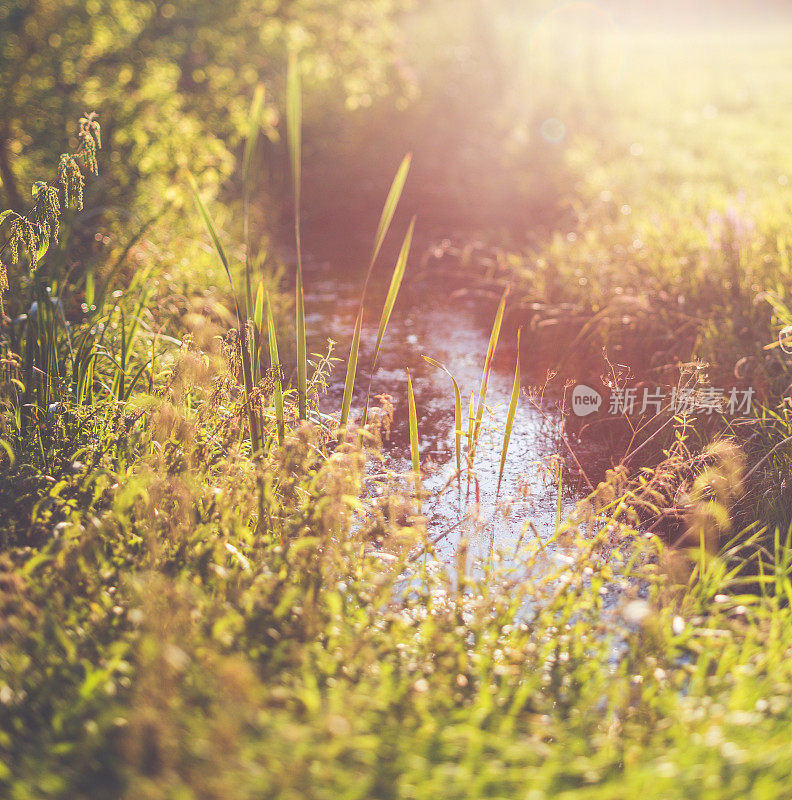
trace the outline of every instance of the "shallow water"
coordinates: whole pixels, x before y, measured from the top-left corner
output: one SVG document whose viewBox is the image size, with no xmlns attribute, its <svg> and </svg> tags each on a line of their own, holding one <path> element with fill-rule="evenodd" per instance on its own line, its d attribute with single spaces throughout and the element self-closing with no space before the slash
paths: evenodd
<svg viewBox="0 0 792 800">
<path fill-rule="evenodd" d="M 459 383 L 463 399 L 463 429 L 467 429 L 467 410 L 471 391 L 478 392 L 497 298 L 476 296 L 465 289 L 464 282 L 408 269 L 382 345 L 371 393 L 391 395 L 395 408 L 392 432 L 384 447 L 388 467 L 408 475 L 411 470 L 407 413 L 407 368 L 411 372 L 416 400 L 424 490 L 428 496 L 422 507 L 440 560 L 451 562 L 462 536 L 468 537 L 472 557 L 486 555 L 491 549 L 512 553 L 523 537 L 548 538 L 555 531 L 560 499 L 562 517 L 589 489 L 563 439 L 563 419 L 557 403 L 558 392 L 551 385 L 540 398 L 531 387 L 547 376 L 532 374 L 530 333 L 523 336 L 522 359 L 523 391 L 517 409 L 501 488 L 497 491 L 503 428 L 512 389 L 516 354 L 516 336 L 504 325 L 490 378 L 486 404 L 494 409 L 479 443 L 475 460 L 475 479 L 457 481 L 453 423 L 454 393 L 449 376 L 422 360 L 425 354 L 444 364 Z M 348 268 L 346 255 L 334 255 L 329 259 L 314 258 L 306 265 L 306 317 L 310 352 L 325 352 L 328 337 L 337 343 L 333 354 L 346 363 L 362 285 L 360 270 Z M 361 413 L 379 319 L 392 268 L 389 259 L 383 259 L 369 286 L 352 417 Z M 329 411 L 340 409 L 345 369 L 337 363 L 323 406 Z M 588 473 L 603 457 L 603 453 L 592 447 L 574 454 Z M 563 473 L 559 493 L 558 463 Z"/>
</svg>

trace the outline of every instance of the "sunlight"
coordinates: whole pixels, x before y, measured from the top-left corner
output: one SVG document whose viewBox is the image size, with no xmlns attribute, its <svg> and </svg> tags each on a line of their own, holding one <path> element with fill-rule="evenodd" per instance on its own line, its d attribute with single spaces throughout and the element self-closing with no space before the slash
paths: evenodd
<svg viewBox="0 0 792 800">
<path fill-rule="evenodd" d="M 784 0 L 0 0 L 0 796 L 21 800 L 346 800 L 394 800 L 789 799 L 792 758 L 792 105 L 792 2 Z"/>
<path fill-rule="evenodd" d="M 547 13 L 533 26 L 528 45 L 528 68 L 533 75 L 545 80 L 553 75 L 573 73 L 578 79 L 601 85 L 613 85 L 619 82 L 624 65 L 624 32 L 605 9 L 593 2 L 576 1 L 563 3 Z"/>
</svg>

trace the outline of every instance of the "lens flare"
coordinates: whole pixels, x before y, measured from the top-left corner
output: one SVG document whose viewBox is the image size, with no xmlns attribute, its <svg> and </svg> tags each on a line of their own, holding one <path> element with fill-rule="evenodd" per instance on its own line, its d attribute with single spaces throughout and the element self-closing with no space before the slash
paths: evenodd
<svg viewBox="0 0 792 800">
<path fill-rule="evenodd" d="M 566 126 L 562 121 L 554 117 L 544 119 L 540 127 L 540 134 L 548 143 L 555 144 L 562 142 L 566 135 Z"/>
</svg>

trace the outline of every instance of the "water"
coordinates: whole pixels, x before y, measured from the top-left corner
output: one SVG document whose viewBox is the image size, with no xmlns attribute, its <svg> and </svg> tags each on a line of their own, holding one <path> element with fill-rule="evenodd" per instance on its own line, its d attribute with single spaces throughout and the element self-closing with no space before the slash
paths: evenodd
<svg viewBox="0 0 792 800">
<path fill-rule="evenodd" d="M 507 314 L 489 383 L 487 405 L 494 409 L 477 447 L 474 479 L 455 480 L 454 395 L 450 377 L 422 359 L 425 354 L 444 364 L 459 383 L 463 399 L 463 427 L 466 431 L 470 391 L 478 392 L 498 297 L 474 294 L 463 281 L 421 271 L 410 264 L 389 324 L 372 384 L 372 394 L 390 394 L 395 407 L 392 432 L 384 447 L 388 467 L 409 476 L 411 468 L 407 411 L 407 368 L 411 372 L 416 401 L 424 489 L 428 495 L 422 507 L 440 559 L 451 563 L 462 535 L 468 538 L 472 555 L 482 556 L 493 549 L 509 554 L 526 537 L 550 538 L 556 528 L 560 502 L 561 518 L 589 489 L 587 479 L 579 472 L 577 460 L 587 473 L 603 455 L 594 448 L 571 455 L 563 434 L 563 419 L 558 407 L 558 389 L 551 386 L 540 394 L 547 373 L 537 370 L 538 354 L 532 352 L 530 330 L 523 333 L 521 374 L 526 378 L 515 418 L 502 483 L 498 493 L 498 475 L 505 419 L 512 389 L 516 354 L 516 321 Z M 346 363 L 363 280 L 359 270 L 350 268 L 351 256 L 336 252 L 329 257 L 311 259 L 306 266 L 306 321 L 309 334 L 309 351 L 324 352 L 328 337 L 337 342 L 334 354 Z M 369 286 L 352 417 L 360 417 L 380 315 L 390 276 L 392 260 L 383 257 Z M 337 363 L 323 406 L 333 412 L 340 408 L 345 368 Z"/>
</svg>

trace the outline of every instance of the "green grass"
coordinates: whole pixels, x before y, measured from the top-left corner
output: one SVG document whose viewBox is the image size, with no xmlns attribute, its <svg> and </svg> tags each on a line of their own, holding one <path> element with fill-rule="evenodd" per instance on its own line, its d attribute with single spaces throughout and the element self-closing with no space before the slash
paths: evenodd
<svg viewBox="0 0 792 800">
<path fill-rule="evenodd" d="M 410 462 L 416 490 L 377 465 L 376 436 L 347 437 L 368 281 L 403 193 L 411 159 L 401 161 L 381 214 L 352 338 L 338 417 L 314 414 L 312 390 L 328 380 L 329 356 L 308 376 L 301 246 L 302 94 L 296 56 L 290 63 L 284 101 L 297 248 L 295 308 L 253 250 L 253 178 L 264 96 L 254 93 L 242 156 L 243 214 L 235 215 L 221 198 L 208 207 L 194 179 L 189 181 L 213 249 L 161 268 L 149 240 L 139 245 L 150 269 L 123 271 L 118 259 L 72 283 L 60 270 L 48 235 L 10 268 L 9 320 L 0 334 L 0 508 L 0 794 L 13 798 L 536 798 L 785 798 L 792 766 L 792 534 L 785 492 L 790 466 L 789 364 L 775 336 L 791 322 L 792 217 L 775 172 L 788 164 L 779 143 L 788 110 L 774 106 L 792 66 L 771 39 L 766 49 L 751 45 L 719 63 L 712 43 L 690 56 L 698 66 L 683 86 L 669 65 L 687 64 L 677 42 L 645 53 L 641 65 L 600 96 L 607 122 L 591 116 L 587 94 L 558 92 L 577 127 L 562 154 L 577 181 L 575 226 L 521 249 L 500 245 L 491 262 L 469 254 L 467 268 L 511 289 L 509 313 L 526 312 L 500 451 L 499 483 L 507 464 L 521 388 L 520 350 L 534 362 L 543 336 L 554 336 L 559 360 L 608 350 L 652 354 L 640 376 L 652 380 L 677 359 L 707 358 L 713 380 L 732 373 L 742 357 L 766 404 L 740 426 L 671 421 L 647 468 L 618 463 L 571 514 L 562 516 L 564 477 L 559 458 L 556 529 L 543 541 L 528 523 L 514 553 L 468 566 L 467 543 L 459 544 L 456 575 L 435 563 L 420 509 L 427 507 L 413 375 L 406 375 Z M 440 362 L 425 359 L 452 379 L 456 468 L 461 477 L 464 435 L 470 471 L 479 446 L 496 348 L 509 326 L 505 291 L 494 318 L 477 398 L 471 395 L 465 433 L 460 385 Z M 372 376 L 407 267 L 414 229 L 411 221 L 394 267 L 373 347 Z M 676 110 L 717 104 L 721 115 L 691 130 Z M 682 536 L 673 546 L 647 529 L 670 515 L 681 521 Z M 752 196 L 737 215 L 724 213 L 732 192 L 744 185 Z M 369 414 L 370 384 L 361 422 L 384 425 L 386 412 Z M 640 167 L 624 153 L 639 139 L 647 157 Z M 723 64 L 728 81 L 711 78 L 707 61 Z M 735 88 L 756 88 L 740 105 L 731 97 Z M 4 247 L 11 215 L 0 219 Z"/>
<path fill-rule="evenodd" d="M 354 328 L 348 361 L 340 417 L 340 426 L 343 430 L 348 422 L 356 377 L 364 310 L 364 304 L 371 276 L 400 199 L 409 170 L 411 158 L 408 154 L 400 164 L 389 190 L 380 218 L 369 263 L 364 281 L 360 302 Z M 403 245 L 394 273 L 394 280 L 399 279 L 394 288 L 397 294 L 406 266 L 414 225 L 413 221 Z M 389 291 L 381 319 L 377 345 L 374 352 L 378 351 L 387 322 L 396 297 Z M 376 364 L 376 353 L 372 365 L 372 374 Z M 366 401 L 367 410 L 370 391 L 370 383 Z M 365 423 L 366 412 L 363 416 L 363 427 Z M 390 310 L 385 313 L 390 302 Z"/>
</svg>

